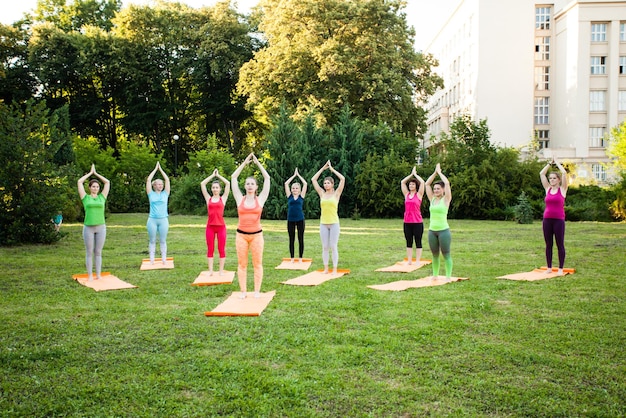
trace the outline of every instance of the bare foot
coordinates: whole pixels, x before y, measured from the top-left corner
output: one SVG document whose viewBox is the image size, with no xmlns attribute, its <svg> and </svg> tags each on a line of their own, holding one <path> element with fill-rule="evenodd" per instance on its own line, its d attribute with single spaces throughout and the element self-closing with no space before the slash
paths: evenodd
<svg viewBox="0 0 626 418">
<path fill-rule="evenodd" d="M 219 273 L 220 276 L 223 276 L 224 274 L 223 270 L 222 272 L 221 270 Z"/>
<path fill-rule="evenodd" d="M 337 274 L 338 273 L 337 268 L 334 268 L 332 273 L 335 274 Z"/>
<path fill-rule="evenodd" d="M 209 271 L 208 275 L 211 276 L 213 275 L 213 271 Z"/>
</svg>

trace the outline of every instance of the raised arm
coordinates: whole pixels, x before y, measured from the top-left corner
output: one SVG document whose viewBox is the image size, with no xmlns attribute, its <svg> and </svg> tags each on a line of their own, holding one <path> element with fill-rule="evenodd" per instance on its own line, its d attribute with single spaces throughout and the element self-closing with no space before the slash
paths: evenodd
<svg viewBox="0 0 626 418">
<path fill-rule="evenodd" d="M 322 197 L 324 193 L 324 192 L 323 188 L 319 185 L 318 180 L 318 179 L 322 172 L 328 168 L 331 161 L 327 161 L 314 175 L 311 179 L 314 188 L 320 197 Z"/>
<path fill-rule="evenodd" d="M 170 192 L 170 180 L 169 178 L 160 165 L 159 161 L 158 163 L 157 161 L 157 166 L 163 178 L 164 184 L 164 189 L 167 193 L 169 196 Z"/>
<path fill-rule="evenodd" d="M 101 193 L 104 197 L 105 199 L 109 197 L 108 196 L 110 189 L 110 181 L 106 178 L 95 171 L 95 164 L 93 167 L 93 174 L 102 181 L 103 185 L 103 187 Z"/>
<path fill-rule="evenodd" d="M 563 195 L 565 195 L 568 189 L 568 182 L 567 173 L 564 167 L 558 161 L 555 156 L 553 160 L 556 165 L 558 168 L 561 174 L 561 188 Z"/>
<path fill-rule="evenodd" d="M 201 183 L 201 190 L 207 204 L 208 204 L 210 199 L 211 199 L 211 196 L 207 189 L 207 185 L 213 178 L 217 176 L 217 169 L 215 169 L 213 173 L 204 179 Z"/>
<path fill-rule="evenodd" d="M 146 194 L 150 194 L 150 193 L 152 190 L 152 186 L 151 184 L 155 175 L 159 168 L 159 166 L 158 161 L 155 167 L 149 175 L 146 180 Z"/>
<path fill-rule="evenodd" d="M 540 172 L 540 177 L 544 190 L 548 190 L 550 187 L 550 185 L 546 175 L 551 165 L 549 161 Z"/>
<path fill-rule="evenodd" d="M 230 193 L 230 181 L 224 177 L 220 175 L 217 169 L 215 171 L 216 177 L 220 179 L 224 184 L 224 189 L 221 198 L 224 205 L 225 205 Z"/>
<path fill-rule="evenodd" d="M 440 164 L 437 164 L 436 169 L 437 173 L 441 179 L 444 183 L 444 201 L 447 207 L 450 203 L 452 199 L 452 195 L 450 183 L 447 177 L 442 173 L 441 169 Z"/>
<path fill-rule="evenodd" d="M 287 199 L 291 195 L 290 184 L 292 180 L 296 177 L 297 173 L 297 167 L 293 175 L 285 181 L 284 186 L 285 192 Z"/>
<path fill-rule="evenodd" d="M 298 176 L 302 183 L 301 191 L 300 194 L 302 198 L 305 198 L 308 187 L 308 185 L 304 177 L 299 174 L 298 169 L 297 167 L 295 170 L 296 175 Z"/>
<path fill-rule="evenodd" d="M 416 173 L 416 169 L 414 165 L 412 173 L 413 175 L 417 180 L 419 184 L 419 186 L 417 190 L 417 194 L 420 200 L 424 197 L 423 196 L 425 188 L 424 180 Z"/>
<path fill-rule="evenodd" d="M 243 196 L 239 188 L 238 179 L 240 174 L 245 167 L 250 161 L 252 157 L 252 153 L 251 152 L 235 171 L 231 174 L 231 187 L 233 196 L 236 202 L 236 204 L 238 207 L 243 198 Z"/>
<path fill-rule="evenodd" d="M 425 184 L 425 189 L 428 199 L 432 201 L 433 195 L 432 184 L 437 175 L 437 171 L 435 170 L 429 177 L 426 181 Z"/>
<path fill-rule="evenodd" d="M 84 183 L 93 173 L 95 169 L 95 167 L 92 163 L 91 170 L 79 179 L 78 179 L 77 183 L 77 187 L 80 199 L 82 200 L 87 194 L 84 188 Z"/>
<path fill-rule="evenodd" d="M 407 184 L 409 180 L 413 177 L 413 172 L 410 173 L 410 174 L 401 180 L 401 190 L 403 194 L 405 197 L 409 194 L 409 190 Z"/>
<path fill-rule="evenodd" d="M 331 172 L 335 174 L 339 179 L 339 183 L 336 189 L 335 190 L 335 195 L 338 201 L 340 198 L 343 190 L 345 186 L 345 177 L 333 167 L 332 166 L 329 161 L 328 165 Z"/>
<path fill-rule="evenodd" d="M 253 161 L 257 166 L 261 172 L 263 177 L 263 187 L 258 197 L 260 207 L 265 205 L 264 204 L 269 196 L 271 185 L 271 179 L 268 173 L 258 160 L 256 156 L 252 154 Z"/>
</svg>

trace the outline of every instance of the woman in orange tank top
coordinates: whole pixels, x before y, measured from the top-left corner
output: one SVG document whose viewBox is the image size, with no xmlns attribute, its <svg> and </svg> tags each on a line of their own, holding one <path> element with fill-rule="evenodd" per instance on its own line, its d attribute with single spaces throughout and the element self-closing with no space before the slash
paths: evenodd
<svg viewBox="0 0 626 418">
<path fill-rule="evenodd" d="M 248 254 L 252 253 L 252 262 L 254 270 L 254 294 L 256 298 L 260 297 L 260 292 L 263 276 L 263 268 L 262 261 L 264 242 L 260 219 L 264 204 L 269 196 L 270 186 L 270 176 L 252 152 L 233 173 L 231 177 L 232 194 L 236 202 L 239 218 L 236 237 L 236 248 L 238 260 L 238 278 L 242 299 L 246 298 L 247 284 L 247 276 Z M 258 185 L 254 177 L 246 178 L 244 187 L 245 195 L 243 195 L 239 188 L 238 178 L 243 169 L 253 161 L 263 175 L 263 188 L 257 197 Z"/>
</svg>

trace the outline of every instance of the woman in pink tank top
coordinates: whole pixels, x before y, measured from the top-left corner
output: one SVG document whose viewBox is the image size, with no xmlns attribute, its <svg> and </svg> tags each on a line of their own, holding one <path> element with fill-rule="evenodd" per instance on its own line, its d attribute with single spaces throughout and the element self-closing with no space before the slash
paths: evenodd
<svg viewBox="0 0 626 418">
<path fill-rule="evenodd" d="M 227 238 L 226 227 L 223 216 L 225 205 L 229 195 L 230 189 L 230 183 L 227 179 L 220 175 L 216 167 L 213 173 L 201 182 L 201 189 L 207 205 L 207 209 L 208 217 L 206 229 L 207 256 L 208 260 L 209 275 L 213 275 L 215 239 L 217 238 L 219 257 L 219 276 L 224 274 L 226 236 Z M 207 184 L 212 180 L 211 189 L 211 196 L 207 190 Z M 224 184 L 224 193 L 220 196 L 221 190 L 220 179 Z"/>
<path fill-rule="evenodd" d="M 414 166 L 412 171 L 408 176 L 401 180 L 401 190 L 405 198 L 404 225 L 404 232 L 406 243 L 406 254 L 407 262 L 410 266 L 413 262 L 412 252 L 413 242 L 415 240 L 416 250 L 415 263 L 419 265 L 422 252 L 423 222 L 421 211 L 421 205 L 425 187 L 424 180 L 416 173 L 416 169 Z"/>
<path fill-rule="evenodd" d="M 566 252 L 564 244 L 565 226 L 565 213 L 564 208 L 566 195 L 568 187 L 567 172 L 554 156 L 552 161 L 547 163 L 540 173 L 541 182 L 546 192 L 545 201 L 545 207 L 542 225 L 546 246 L 545 250 L 547 266 L 547 273 L 552 273 L 553 240 L 556 241 L 559 263 L 558 274 L 562 276 Z M 553 171 L 547 174 L 553 164 L 557 166 L 559 173 Z"/>
</svg>

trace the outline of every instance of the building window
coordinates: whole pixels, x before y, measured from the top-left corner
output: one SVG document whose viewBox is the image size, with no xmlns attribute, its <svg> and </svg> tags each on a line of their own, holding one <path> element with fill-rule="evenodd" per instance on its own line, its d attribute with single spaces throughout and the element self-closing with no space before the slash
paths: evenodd
<svg viewBox="0 0 626 418">
<path fill-rule="evenodd" d="M 619 59 L 619 74 L 622 75 L 626 74 L 626 56 L 620 56 Z"/>
<path fill-rule="evenodd" d="M 551 7 L 536 7 L 536 23 L 535 28 L 541 30 L 550 30 Z"/>
<path fill-rule="evenodd" d="M 606 42 L 607 23 L 592 23 L 591 28 L 591 41 L 594 42 Z"/>
<path fill-rule="evenodd" d="M 594 112 L 601 111 L 605 111 L 606 109 L 605 101 L 606 97 L 606 91 L 602 90 L 598 90 L 596 91 L 590 91 L 590 111 Z"/>
<path fill-rule="evenodd" d="M 592 56 L 591 59 L 591 74 L 594 75 L 599 75 L 606 74 L 606 56 Z"/>
<path fill-rule="evenodd" d="M 534 121 L 535 125 L 541 125 L 549 123 L 549 97 L 536 97 L 534 105 Z"/>
<path fill-rule="evenodd" d="M 618 93 L 618 111 L 626 111 L 626 90 L 620 90 Z"/>
<path fill-rule="evenodd" d="M 626 23 L 620 23 L 620 41 L 622 42 L 626 42 Z"/>
<path fill-rule="evenodd" d="M 550 60 L 550 37 L 535 37 L 535 60 Z"/>
<path fill-rule="evenodd" d="M 592 148 L 606 148 L 606 143 L 605 136 L 606 128 L 604 127 L 591 127 L 589 130 L 589 146 Z"/>
<path fill-rule="evenodd" d="M 536 90 L 550 90 L 550 67 L 535 67 L 535 82 Z"/>
<path fill-rule="evenodd" d="M 549 148 L 549 130 L 535 130 L 535 137 L 538 143 L 540 149 Z"/>
<path fill-rule="evenodd" d="M 603 164 L 595 163 L 597 164 L 592 164 L 592 172 L 595 180 L 602 182 L 606 181 L 606 169 L 604 165 Z"/>
</svg>

